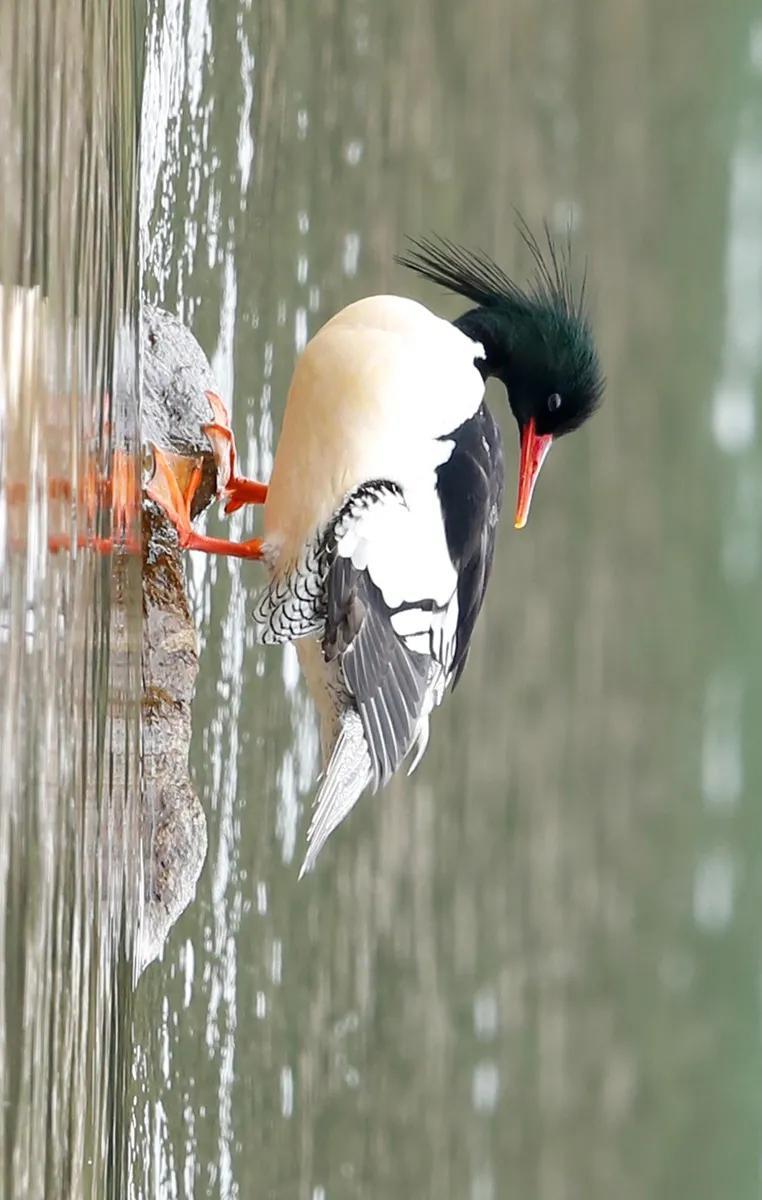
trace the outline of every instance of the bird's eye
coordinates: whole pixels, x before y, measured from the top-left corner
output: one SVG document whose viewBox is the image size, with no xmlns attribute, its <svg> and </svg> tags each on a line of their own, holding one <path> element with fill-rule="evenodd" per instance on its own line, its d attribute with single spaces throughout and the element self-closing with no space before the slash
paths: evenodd
<svg viewBox="0 0 762 1200">
<path fill-rule="evenodd" d="M 547 403 L 548 410 L 552 413 L 557 411 L 560 408 L 562 401 L 561 397 L 558 393 L 554 393 L 548 396 Z"/>
</svg>

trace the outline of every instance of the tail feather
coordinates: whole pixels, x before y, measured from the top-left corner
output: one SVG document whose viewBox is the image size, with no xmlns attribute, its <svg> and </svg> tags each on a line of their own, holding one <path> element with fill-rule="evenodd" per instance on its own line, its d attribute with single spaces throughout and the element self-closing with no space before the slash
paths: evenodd
<svg viewBox="0 0 762 1200">
<path fill-rule="evenodd" d="M 371 762 L 359 714 L 351 710 L 343 716 L 341 730 L 331 755 L 322 784 L 317 795 L 313 816 L 307 836 L 308 849 L 298 878 L 311 871 L 322 848 L 330 835 L 352 809 L 372 778 Z"/>
</svg>

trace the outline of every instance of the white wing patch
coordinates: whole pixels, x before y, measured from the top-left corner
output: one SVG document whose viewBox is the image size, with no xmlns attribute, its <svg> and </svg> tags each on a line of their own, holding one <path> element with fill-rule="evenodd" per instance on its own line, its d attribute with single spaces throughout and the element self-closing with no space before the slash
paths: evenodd
<svg viewBox="0 0 762 1200">
<path fill-rule="evenodd" d="M 411 607 L 393 613 L 391 617 L 391 624 L 397 634 L 401 637 L 407 638 L 416 635 L 429 633 L 431 623 L 431 612 L 417 607 Z"/>
<path fill-rule="evenodd" d="M 365 570 L 381 593 L 390 611 L 389 618 L 393 629 L 409 651 L 430 656 L 441 668 L 440 677 L 432 681 L 433 705 L 441 702 L 455 652 L 458 618 L 457 575 L 449 555 L 438 496 L 425 491 L 404 496 L 391 493 L 363 513 L 337 541 L 337 554 L 350 559 L 357 570 Z"/>
<path fill-rule="evenodd" d="M 343 633 L 345 682 L 361 714 L 370 751 L 375 785 L 386 781 L 409 753 L 415 751 L 411 770 L 418 764 L 428 738 L 428 720 L 431 710 L 441 702 L 455 655 L 458 619 L 457 575 L 449 556 L 438 498 L 421 491 L 410 496 L 388 491 L 374 505 L 338 531 L 336 564 L 346 563 L 339 591 L 342 598 L 335 613 L 329 599 L 329 638 L 334 620 L 343 625 L 341 613 L 352 611 L 354 633 Z M 380 633 L 384 624 L 394 637 Z M 329 583 L 329 594 L 336 596 L 333 583 Z"/>
<path fill-rule="evenodd" d="M 337 541 L 337 554 L 350 559 L 357 570 L 367 570 L 391 611 L 423 601 L 441 608 L 447 605 L 457 588 L 457 576 L 449 556 L 439 500 L 433 488 L 426 488 L 416 493 L 389 494 L 362 514 Z"/>
</svg>

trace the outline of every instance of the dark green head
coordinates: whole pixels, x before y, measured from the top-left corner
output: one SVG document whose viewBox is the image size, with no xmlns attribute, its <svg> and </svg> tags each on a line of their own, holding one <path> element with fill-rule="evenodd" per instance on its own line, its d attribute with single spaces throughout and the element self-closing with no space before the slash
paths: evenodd
<svg viewBox="0 0 762 1200">
<path fill-rule="evenodd" d="M 602 397 L 604 382 L 590 325 L 586 316 L 584 279 L 576 295 L 571 279 L 570 242 L 559 249 L 545 226 L 546 250 L 541 246 L 522 221 L 519 230 L 535 262 L 535 272 L 526 289 L 518 286 L 483 251 L 472 252 L 442 238 L 411 240 L 412 249 L 397 259 L 401 264 L 467 298 L 477 304 L 454 322 L 457 327 L 484 347 L 485 358 L 476 362 L 483 375 L 499 378 L 507 388 L 509 403 L 520 430 L 521 463 L 516 525 L 524 525 L 535 480 L 552 440 L 576 429 L 596 410 Z"/>
</svg>

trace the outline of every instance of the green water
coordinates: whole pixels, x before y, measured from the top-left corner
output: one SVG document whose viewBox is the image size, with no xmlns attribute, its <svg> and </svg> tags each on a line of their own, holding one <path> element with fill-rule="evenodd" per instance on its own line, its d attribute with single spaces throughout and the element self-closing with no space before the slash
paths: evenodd
<svg viewBox="0 0 762 1200">
<path fill-rule="evenodd" d="M 102 1187 L 130 1197 L 332 1200 L 443 1197 L 471 1200 L 708 1200 L 757 1197 L 760 1189 L 760 756 L 754 731 L 762 705 L 757 600 L 762 562 L 762 477 L 756 415 L 762 359 L 762 16 L 753 5 L 474 0 L 473 4 L 155 0 L 148 5 L 140 138 L 138 238 L 144 294 L 180 311 L 211 356 L 249 473 L 267 477 L 294 357 L 308 335 L 343 304 L 374 291 L 402 290 L 453 316 L 459 305 L 393 266 L 405 234 L 438 231 L 485 248 L 519 276 L 529 267 L 515 228 L 513 205 L 533 224 L 573 225 L 581 265 L 588 256 L 592 311 L 608 381 L 606 406 L 586 429 L 553 449 L 523 534 L 503 521 L 492 584 L 464 681 L 433 721 L 431 745 L 419 772 L 360 804 L 327 846 L 315 875 L 297 884 L 316 766 L 316 732 L 293 654 L 255 647 L 249 615 L 262 578 L 256 565 L 191 557 L 187 569 L 202 648 L 191 767 L 209 824 L 209 853 L 196 898 L 135 990 L 120 976 L 118 1038 L 83 1046 L 90 1073 L 108 1082 L 103 1121 L 124 1176 L 104 1170 Z M 512 422 L 498 389 L 491 398 L 505 429 L 509 488 L 517 470 Z M 232 537 L 256 531 L 256 514 L 235 515 Z M 118 960 L 106 953 L 93 979 L 107 978 Z M 5 954 L 32 955 L 21 937 Z"/>
</svg>

